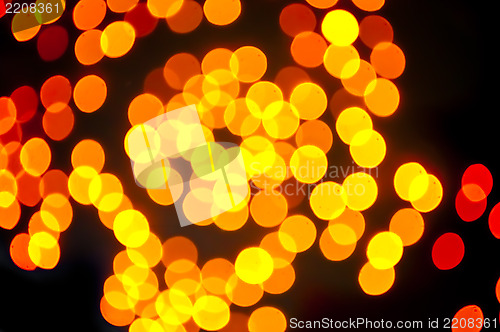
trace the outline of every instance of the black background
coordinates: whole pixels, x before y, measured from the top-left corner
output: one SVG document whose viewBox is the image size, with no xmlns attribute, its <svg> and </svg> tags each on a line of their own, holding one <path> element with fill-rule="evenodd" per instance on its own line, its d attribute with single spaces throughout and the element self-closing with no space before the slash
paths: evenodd
<svg viewBox="0 0 500 332">
<path fill-rule="evenodd" d="M 495 296 L 495 285 L 500 275 L 499 253 L 500 243 L 490 233 L 487 224 L 487 213 L 500 199 L 500 191 L 495 182 L 499 175 L 498 140 L 498 66 L 495 52 L 499 28 L 495 27 L 493 13 L 484 2 L 440 0 L 389 0 L 378 14 L 386 18 L 394 27 L 394 42 L 404 50 L 407 62 L 404 74 L 395 81 L 402 97 L 398 111 L 390 118 L 374 118 L 374 126 L 386 139 L 388 151 L 379 173 L 379 197 L 375 205 L 364 213 L 367 222 L 366 231 L 352 256 L 343 262 L 329 262 L 320 252 L 318 241 L 306 252 L 298 255 L 293 264 L 297 273 L 295 285 L 283 295 L 265 295 L 257 305 L 272 305 L 282 309 L 286 316 L 306 320 L 326 317 L 340 320 L 361 317 L 377 320 L 423 320 L 450 317 L 467 304 L 480 305 L 486 318 L 498 318 L 500 307 Z M 288 51 L 291 40 L 280 31 L 278 21 L 279 11 L 290 2 L 275 0 L 248 0 L 243 3 L 242 17 L 228 27 L 215 27 L 204 20 L 195 31 L 186 35 L 173 35 L 162 20 L 152 35 L 139 39 L 128 54 L 118 59 L 104 59 L 94 66 L 86 67 L 77 63 L 72 46 L 78 34 L 72 23 L 69 9 L 57 23 L 66 26 L 70 35 L 70 46 L 61 59 L 48 63 L 41 61 L 36 50 L 36 39 L 21 44 L 15 41 L 10 30 L 10 17 L 0 18 L 0 95 L 8 95 L 19 86 L 29 85 L 38 90 L 46 79 L 55 74 L 65 75 L 74 85 L 80 77 L 93 73 L 101 76 L 108 84 L 108 97 L 101 110 L 93 114 L 84 114 L 75 110 L 75 129 L 65 141 L 50 143 L 53 153 L 52 168 L 59 168 L 70 174 L 70 150 L 80 139 L 91 138 L 103 143 L 106 154 L 106 164 L 103 171 L 118 174 L 133 205 L 147 216 L 153 230 L 163 240 L 170 236 L 182 234 L 196 242 L 200 253 L 200 262 L 222 256 L 233 262 L 240 250 L 250 245 L 256 245 L 265 233 L 250 220 L 238 232 L 223 232 L 214 227 L 179 227 L 173 207 L 158 207 L 134 184 L 127 157 L 123 149 L 123 138 L 129 126 L 125 111 L 133 97 L 141 93 L 145 77 L 152 70 L 163 66 L 167 58 L 178 52 L 191 52 L 200 58 L 214 47 L 236 48 L 245 45 L 255 45 L 268 55 L 268 71 L 263 79 L 272 80 L 280 68 L 294 63 Z M 24 208 L 19 224 L 12 231 L 0 230 L 0 331 L 52 330 L 57 331 L 123 331 L 128 329 L 111 326 L 101 316 L 99 306 L 104 281 L 112 272 L 112 258 L 123 248 L 114 237 L 113 233 L 101 224 L 94 208 L 75 205 L 74 223 L 61 236 L 61 260 L 53 270 L 22 271 L 10 261 L 9 244 L 16 233 L 26 231 L 29 218 L 36 208 Z M 424 215 L 426 229 L 421 240 L 405 250 L 402 260 L 396 267 L 396 280 L 391 290 L 382 296 L 372 297 L 362 293 L 357 280 L 359 270 L 366 260 L 365 252 L 366 244 L 374 232 L 387 229 L 390 218 L 395 211 L 407 205 L 397 197 L 392 186 L 392 177 L 398 166 L 407 161 L 417 161 L 442 181 L 445 198 L 436 210 Z M 455 211 L 454 201 L 463 171 L 472 163 L 484 163 L 492 172 L 494 183 L 486 213 L 472 224 L 461 221 Z M 432 244 L 443 232 L 457 232 L 465 242 L 465 257 L 459 266 L 449 271 L 440 271 L 433 265 L 431 257 Z M 329 155 L 331 165 L 350 165 L 348 150 L 334 132 L 334 144 Z M 339 86 L 336 79 L 328 77 L 320 67 L 309 71 L 312 78 L 322 85 L 330 97 Z M 42 134 L 38 125 L 43 109 L 23 129 L 25 139 Z M 340 0 L 337 7 L 350 9 L 360 21 L 367 14 L 357 9 L 347 0 Z M 108 12 L 104 23 L 116 19 L 123 16 Z M 327 113 L 323 118 L 332 126 L 336 114 Z M 316 10 L 319 21 L 326 11 Z M 319 232 L 325 224 L 316 219 Z M 224 132 L 216 132 L 216 137 L 224 137 Z M 310 213 L 300 207 L 297 212 Z M 251 308 L 237 310 L 250 313 Z"/>
</svg>

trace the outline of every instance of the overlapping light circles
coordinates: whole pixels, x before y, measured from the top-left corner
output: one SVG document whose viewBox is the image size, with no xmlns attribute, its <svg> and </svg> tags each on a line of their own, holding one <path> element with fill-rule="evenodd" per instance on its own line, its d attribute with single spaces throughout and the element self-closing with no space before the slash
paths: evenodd
<svg viewBox="0 0 500 332">
<path fill-rule="evenodd" d="M 231 48 L 215 47 L 202 55 L 179 49 L 147 76 L 142 93 L 130 99 L 127 115 L 131 128 L 143 126 L 148 137 L 156 137 L 160 133 L 142 124 L 166 112 L 194 104 L 199 112 L 203 136 L 211 143 L 222 129 L 236 137 L 241 149 L 250 186 L 256 192 L 225 213 L 196 224 L 233 232 L 242 228 L 249 218 L 268 232 L 252 246 L 240 249 L 232 262 L 221 257 L 199 263 L 197 246 L 188 238 L 180 236 L 160 240 L 150 226 L 149 215 L 136 209 L 119 177 L 106 168 L 106 146 L 90 138 L 77 138 L 71 154 L 72 169 L 67 172 L 52 167 L 52 141 L 61 141 L 72 135 L 76 110 L 86 113 L 105 112 L 108 87 L 105 77 L 88 72 L 71 82 L 63 74 L 47 78 L 38 92 L 31 86 L 22 86 L 0 99 L 0 227 L 11 230 L 19 223 L 22 206 L 40 207 L 30 216 L 28 231 L 12 238 L 10 254 L 15 264 L 26 270 L 55 268 L 61 256 L 60 237 L 71 225 L 73 215 L 72 202 L 96 208 L 101 221 L 124 247 L 114 258 L 112 275 L 106 279 L 100 304 L 101 313 L 108 322 L 117 326 L 129 326 L 129 331 L 214 330 L 284 331 L 287 326 L 286 314 L 276 307 L 258 305 L 264 294 L 281 294 L 293 286 L 296 272 L 293 263 L 296 256 L 310 249 L 317 242 L 326 260 L 341 261 L 351 256 L 365 231 L 364 211 L 370 209 L 380 196 L 376 168 L 382 166 L 390 143 L 377 127 L 378 117 L 388 117 L 397 112 L 401 98 L 395 81 L 404 71 L 406 63 L 404 53 L 394 41 L 394 32 L 389 22 L 375 13 L 384 5 L 384 1 L 353 0 L 354 5 L 367 15 L 356 17 L 347 10 L 336 8 L 337 0 L 308 0 L 304 3 L 285 4 L 277 20 L 287 42 L 293 63 L 284 64 L 274 77 L 269 77 L 273 59 L 263 46 L 242 43 Z M 81 0 L 71 9 L 72 21 L 79 34 L 74 41 L 68 40 L 66 27 L 55 25 L 51 29 L 38 23 L 22 31 L 14 29 L 20 25 L 35 23 L 32 16 L 15 15 L 12 21 L 14 38 L 23 43 L 37 37 L 37 49 L 43 61 L 54 61 L 70 55 L 66 48 L 72 47 L 77 61 L 88 69 L 102 61 L 113 61 L 133 53 L 139 39 L 153 33 L 161 21 L 174 33 L 186 35 L 206 23 L 222 28 L 235 25 L 246 9 L 240 0 L 208 0 L 201 3 L 191 0 Z M 392 287 L 403 249 L 416 243 L 424 232 L 423 214 L 435 209 L 442 200 L 443 189 L 439 180 L 414 161 L 394 169 L 394 185 L 397 195 L 412 206 L 404 206 L 387 219 L 388 229 L 372 235 L 366 246 L 367 261 L 360 269 L 358 281 L 362 290 L 369 295 L 382 295 Z M 484 204 L 490 189 L 484 170 L 473 168 L 463 182 L 461 192 L 467 200 L 457 206 Z M 340 141 L 347 145 L 353 162 L 361 168 L 333 181 L 329 168 L 335 164 L 327 157 Z M 40 99 L 44 112 L 41 122 L 45 135 L 23 135 L 23 124 L 35 118 Z M 178 198 L 175 192 L 163 188 L 146 190 L 152 201 L 162 205 L 173 205 Z M 447 268 L 457 262 L 442 261 L 442 253 L 459 245 L 446 237 L 435 245 L 433 253 L 440 268 Z M 313 80 L 313 70 L 322 71 L 342 87 L 338 92 L 330 91 L 332 84 Z M 495 236 L 500 237 L 498 212 L 494 208 L 490 214 L 490 228 Z M 307 199 L 311 215 L 293 210 Z M 250 314 L 239 313 L 237 307 L 251 307 Z M 342 99 L 356 98 L 360 102 L 354 105 Z M 311 187 L 307 194 L 300 194 L 301 186 Z M 203 188 L 194 188 L 197 195 L 203 198 Z M 54 18 L 43 22 L 48 25 L 58 21 Z M 325 111 L 332 110 L 333 122 Z"/>
<path fill-rule="evenodd" d="M 441 202 L 443 195 L 443 189 L 441 184 L 437 177 L 431 174 L 428 174 L 423 166 L 415 162 L 410 162 L 399 166 L 394 175 L 394 188 L 399 197 L 403 200 L 408 201 L 412 204 L 413 208 L 420 212 L 429 212 L 435 209 Z"/>
<path fill-rule="evenodd" d="M 493 179 L 491 174 L 487 167 L 481 164 L 472 164 L 463 173 L 460 189 L 456 196 L 455 204 L 456 210 L 459 216 L 463 221 L 470 222 L 479 218 L 485 211 L 487 203 L 487 197 L 491 192 L 493 184 Z"/>
</svg>

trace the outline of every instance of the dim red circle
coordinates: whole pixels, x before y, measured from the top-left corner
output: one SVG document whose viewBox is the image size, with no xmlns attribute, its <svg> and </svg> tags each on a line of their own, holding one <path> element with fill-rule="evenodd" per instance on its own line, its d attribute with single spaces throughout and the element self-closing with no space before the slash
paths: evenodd
<svg viewBox="0 0 500 332">
<path fill-rule="evenodd" d="M 282 10 L 279 17 L 279 21 L 282 31 L 293 38 L 298 34 L 305 31 L 313 31 L 316 26 L 316 18 L 313 11 L 310 8 L 303 4 L 298 3 L 294 3 L 287 6 Z"/>
<path fill-rule="evenodd" d="M 158 19 L 152 15 L 145 3 L 139 3 L 132 9 L 125 14 L 124 20 L 131 24 L 134 27 L 137 37 L 142 37 L 147 35 L 154 31 L 158 22 Z"/>
<path fill-rule="evenodd" d="M 63 55 L 67 48 L 68 44 L 68 34 L 65 28 L 61 26 L 55 25 L 50 25 L 52 26 L 45 27 L 39 36 L 37 42 L 37 46 L 38 52 L 41 58 L 45 61 L 53 61 L 59 59 Z"/>
<path fill-rule="evenodd" d="M 16 107 L 17 113 L 17 122 L 24 123 L 28 121 L 33 117 L 37 110 L 39 100 L 36 91 L 32 87 L 28 86 L 21 86 L 12 92 L 11 97 Z"/>
</svg>

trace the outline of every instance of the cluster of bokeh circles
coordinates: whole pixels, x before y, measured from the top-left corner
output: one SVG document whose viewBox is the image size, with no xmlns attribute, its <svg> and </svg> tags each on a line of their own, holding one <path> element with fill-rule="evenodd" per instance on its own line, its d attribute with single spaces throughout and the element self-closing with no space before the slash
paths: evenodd
<svg viewBox="0 0 500 332">
<path fill-rule="evenodd" d="M 55 268 L 60 257 L 59 237 L 72 223 L 74 203 L 95 207 L 101 221 L 125 248 L 114 257 L 112 275 L 105 280 L 100 306 L 102 315 L 110 324 L 129 327 L 129 331 L 284 331 L 287 326 L 286 312 L 276 307 L 258 305 L 264 294 L 282 294 L 291 288 L 295 280 L 294 258 L 317 243 L 327 261 L 343 261 L 351 256 L 365 231 L 364 212 L 376 203 L 379 191 L 374 171 L 383 162 L 387 151 L 386 140 L 376 128 L 374 118 L 389 117 L 398 110 L 400 96 L 395 81 L 405 70 L 405 54 L 394 42 L 392 24 L 376 13 L 384 4 L 384 0 L 350 0 L 362 15 L 356 18 L 349 10 L 337 8 L 337 0 L 309 0 L 285 5 L 276 20 L 289 42 L 289 51 L 294 63 L 281 68 L 273 79 L 264 79 L 270 60 L 264 49 L 244 44 L 234 49 L 214 48 L 203 54 L 192 54 L 181 50 L 168 58 L 163 66 L 146 75 L 143 93 L 131 98 L 127 112 L 131 129 L 163 113 L 194 104 L 198 111 L 206 141 L 215 141 L 218 130 L 226 130 L 240 146 L 244 158 L 250 195 L 233 209 L 191 227 L 217 227 L 225 231 L 238 231 L 250 220 L 262 227 L 262 236 L 255 245 L 241 250 L 233 262 L 223 257 L 199 262 L 197 245 L 185 235 L 162 239 L 152 231 L 144 213 L 134 208 L 118 175 L 103 172 L 106 157 L 101 142 L 82 138 L 71 151 L 71 172 L 51 168 L 51 141 L 62 141 L 72 133 L 75 120 L 74 109 L 89 114 L 99 110 L 108 98 L 107 85 L 98 73 L 85 76 L 72 83 L 63 75 L 52 76 L 38 89 L 24 85 L 0 100 L 0 226 L 10 230 L 19 222 L 21 205 L 40 208 L 29 220 L 28 232 L 17 234 L 12 241 L 10 253 L 15 264 L 26 270 Z M 63 7 L 80 33 L 73 41 L 57 19 L 19 31 L 17 23 L 37 19 L 28 13 L 17 13 L 12 20 L 12 34 L 21 43 L 36 39 L 39 56 L 46 61 L 57 61 L 71 46 L 79 63 L 90 68 L 104 58 L 120 58 L 131 51 L 137 38 L 147 37 L 163 19 L 173 33 L 189 35 L 205 20 L 214 25 L 229 27 L 245 12 L 240 0 L 207 0 L 202 3 L 192 0 L 80 0 L 71 8 Z M 434 210 L 442 201 L 443 189 L 439 180 L 416 161 L 399 166 L 394 176 L 394 189 L 402 201 L 401 207 L 388 221 L 387 230 L 372 235 L 366 248 L 366 263 L 359 269 L 358 284 L 367 295 L 380 295 L 391 289 L 396 276 L 395 267 L 402 258 L 404 248 L 415 244 L 424 232 L 424 214 Z M 480 169 L 470 171 L 457 198 L 457 210 L 463 220 L 472 221 L 471 211 L 481 210 L 492 187 Z M 350 156 L 359 169 L 346 174 L 340 183 L 333 181 L 332 169 L 336 162 L 327 157 L 336 137 L 348 147 Z M 436 241 L 432 257 L 438 268 L 448 267 L 445 247 L 457 239 L 449 237 Z M 173 205 L 178 198 L 167 189 L 145 189 L 152 201 L 163 206 Z M 310 78 L 309 70 L 320 70 L 341 86 L 331 96 L 328 88 Z M 490 227 L 495 237 L 500 237 L 500 208 L 495 207 L 490 214 Z M 23 124 L 36 121 L 44 131 L 38 135 L 23 135 Z M 36 116 L 40 101 L 45 110 L 41 118 Z M 334 116 L 334 122 L 324 115 L 328 108 Z M 104 20 L 107 15 L 120 18 L 109 23 Z M 252 309 L 250 314 L 238 311 L 238 307 Z M 37 3 L 57 3 L 51 0 L 38 0 Z M 174 92 L 166 98 L 165 88 Z M 307 206 L 308 213 L 295 208 Z M 168 288 L 161 290 L 161 278 Z"/>
<path fill-rule="evenodd" d="M 471 164 L 464 172 L 461 179 L 461 186 L 455 197 L 455 209 L 457 214 L 461 220 L 468 223 L 480 219 L 485 213 L 487 206 L 487 199 L 493 188 L 493 178 L 489 169 L 484 164 Z M 454 232 L 446 232 L 436 239 L 432 248 L 432 259 L 435 266 L 440 270 L 450 270 L 456 268 L 462 261 L 466 253 L 466 246 L 461 236 Z M 481 308 L 477 305 L 467 305 L 459 310 L 454 317 L 455 321 L 462 322 L 451 329 L 456 330 L 481 331 L 482 327 L 489 328 L 485 325 L 475 323 L 486 321 Z M 491 235 L 497 239 L 500 239 L 500 225 L 499 202 L 491 210 L 488 216 L 488 224 Z M 492 290 L 494 290 L 498 302 L 500 302 L 500 277 L 495 285 L 491 285 Z"/>
</svg>

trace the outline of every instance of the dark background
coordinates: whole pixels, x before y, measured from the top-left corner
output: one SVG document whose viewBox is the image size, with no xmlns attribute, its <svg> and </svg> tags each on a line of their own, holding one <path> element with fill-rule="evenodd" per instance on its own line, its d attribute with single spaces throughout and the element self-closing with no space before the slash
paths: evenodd
<svg viewBox="0 0 500 332">
<path fill-rule="evenodd" d="M 329 262 L 320 252 L 318 241 L 306 252 L 298 255 L 293 264 L 297 273 L 294 286 L 282 295 L 265 295 L 257 305 L 272 305 L 282 309 L 286 316 L 303 320 L 327 317 L 340 320 L 361 317 L 377 320 L 423 320 L 439 317 L 452 317 L 464 305 L 475 304 L 481 307 L 486 318 L 498 318 L 500 307 L 495 296 L 495 285 L 500 275 L 499 253 L 500 243 L 490 233 L 487 224 L 488 211 L 500 200 L 500 191 L 495 182 L 499 175 L 497 107 L 498 66 L 494 51 L 498 36 L 492 11 L 482 2 L 441 0 L 399 1 L 387 0 L 383 9 L 377 13 L 387 19 L 394 27 L 394 42 L 404 50 L 407 62 L 404 74 L 395 80 L 401 95 L 400 108 L 389 118 L 374 118 L 374 127 L 386 138 L 388 153 L 379 170 L 379 197 L 375 205 L 364 213 L 367 224 L 365 233 L 351 258 L 341 262 Z M 173 207 L 161 207 L 153 203 L 142 189 L 135 187 L 122 140 L 129 127 L 126 111 L 131 100 L 142 91 L 144 79 L 153 69 L 161 67 L 172 54 L 187 51 L 201 57 L 213 47 L 235 48 L 251 44 L 262 49 L 268 57 L 269 68 L 263 79 L 272 80 L 280 68 L 293 63 L 289 51 L 290 39 L 279 30 L 278 13 L 289 2 L 276 0 L 248 0 L 243 3 L 242 17 L 228 27 L 215 27 L 204 20 L 195 31 L 186 35 L 173 35 L 162 20 L 152 35 L 139 39 L 128 54 L 118 59 L 104 59 L 94 66 L 86 67 L 77 63 L 72 46 L 78 34 L 71 21 L 71 9 L 56 23 L 66 26 L 70 35 L 70 45 L 63 58 L 48 64 L 39 59 L 36 49 L 36 39 L 22 43 L 17 43 L 11 35 L 8 16 L 0 19 L 0 95 L 8 95 L 19 86 L 30 85 L 38 91 L 45 80 L 53 75 L 62 74 L 74 85 L 80 77 L 92 73 L 100 75 L 108 83 L 108 98 L 100 111 L 86 115 L 75 110 L 75 130 L 63 142 L 49 142 L 54 154 L 51 167 L 71 172 L 70 154 L 72 148 L 80 139 L 91 138 L 103 143 L 106 154 L 106 164 L 103 172 L 118 174 L 135 207 L 147 215 L 152 230 L 163 240 L 170 236 L 182 234 L 194 240 L 200 252 L 200 262 L 222 256 L 233 262 L 240 250 L 250 245 L 257 245 L 264 233 L 250 219 L 243 228 L 235 232 L 223 232 L 214 227 L 179 227 Z M 35 208 L 24 208 L 19 224 L 12 231 L 0 230 L 0 331 L 50 330 L 55 331 L 123 331 L 128 329 L 111 326 L 101 316 L 99 306 L 104 281 L 112 272 L 112 258 L 123 248 L 108 229 L 101 224 L 94 208 L 75 204 L 73 224 L 60 236 L 61 260 L 53 270 L 23 271 L 13 264 L 9 255 L 10 240 L 19 232 L 26 231 L 28 221 Z M 396 267 L 396 282 L 383 296 L 372 297 L 363 293 L 357 280 L 359 270 L 366 260 L 365 249 L 369 239 L 377 231 L 388 229 L 389 219 L 395 211 L 408 205 L 397 197 L 392 186 L 392 178 L 399 164 L 415 160 L 442 181 L 445 198 L 436 210 L 424 215 L 426 229 L 421 240 L 405 250 L 402 260 Z M 466 223 L 460 220 L 454 209 L 454 200 L 464 170 L 472 163 L 484 163 L 492 172 L 494 183 L 485 214 L 476 222 Z M 432 264 L 431 251 L 434 242 L 443 232 L 457 232 L 465 242 L 465 257 L 459 266 L 449 271 L 440 271 Z M 334 133 L 334 144 L 328 158 L 333 165 L 351 165 L 347 148 Z M 327 76 L 321 68 L 309 70 L 310 76 L 325 88 L 330 97 L 339 86 L 337 80 Z M 359 20 L 367 14 L 353 7 L 349 0 L 340 0 L 337 7 L 349 9 Z M 25 139 L 42 133 L 35 125 L 23 127 Z M 105 22 L 123 17 L 108 11 Z M 333 126 L 335 114 L 327 113 L 323 118 Z M 317 10 L 318 22 L 326 12 Z M 32 122 L 40 121 L 42 108 Z M 234 308 L 249 313 L 254 307 L 243 309 Z M 216 138 L 225 136 L 223 132 L 216 132 Z M 310 213 L 299 207 L 296 212 Z M 318 231 L 325 225 L 318 221 Z"/>
</svg>

